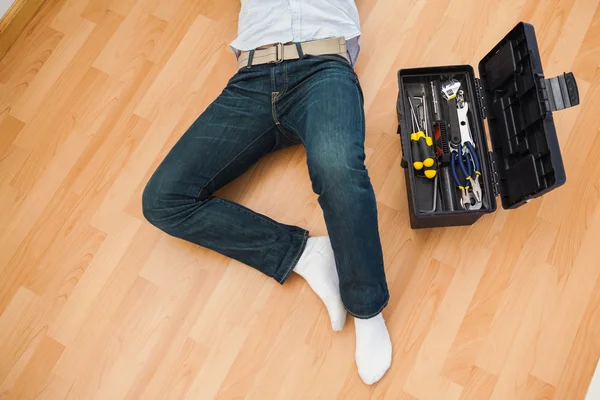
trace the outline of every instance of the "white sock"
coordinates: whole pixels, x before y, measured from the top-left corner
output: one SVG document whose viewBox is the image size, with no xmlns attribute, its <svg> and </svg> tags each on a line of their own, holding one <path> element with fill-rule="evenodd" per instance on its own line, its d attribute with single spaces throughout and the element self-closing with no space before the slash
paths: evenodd
<svg viewBox="0 0 600 400">
<path fill-rule="evenodd" d="M 391 365 L 392 351 L 392 346 L 390 338 L 385 322 L 381 313 L 369 319 L 361 319 L 355 318 L 356 342 L 356 349 L 355 358 L 361 379 L 368 385 L 375 383 L 380 380 Z"/>
<path fill-rule="evenodd" d="M 328 236 L 322 237 L 312 237 L 308 239 L 305 249 L 293 271 L 302 276 L 313 290 L 321 299 L 325 305 L 329 314 L 333 331 L 341 331 L 346 321 L 346 312 L 341 299 L 339 288 L 339 278 L 337 273 L 334 255 Z"/>
</svg>

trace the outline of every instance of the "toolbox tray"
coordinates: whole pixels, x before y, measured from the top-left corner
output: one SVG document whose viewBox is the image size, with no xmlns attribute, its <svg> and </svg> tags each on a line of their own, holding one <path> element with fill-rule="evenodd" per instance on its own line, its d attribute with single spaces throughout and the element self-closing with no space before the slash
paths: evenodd
<svg viewBox="0 0 600 400">
<path fill-rule="evenodd" d="M 479 80 L 470 65 L 465 65 L 403 69 L 398 72 L 399 93 L 397 103 L 398 127 L 402 148 L 402 159 L 407 189 L 411 225 L 412 229 L 432 227 L 470 225 L 487 213 L 494 212 L 497 207 L 496 196 L 500 195 L 502 207 L 508 209 L 520 207 L 531 199 L 542 195 L 564 184 L 566 177 L 552 112 L 580 104 L 577 85 L 572 72 L 549 79 L 545 79 L 534 29 L 532 25 L 520 22 L 479 62 Z M 479 210 L 465 210 L 425 212 L 419 210 L 418 204 L 431 196 L 431 190 L 423 182 L 412 167 L 413 162 L 410 149 L 411 113 L 405 94 L 408 86 L 427 78 L 443 79 L 451 76 L 460 78 L 466 85 L 465 91 L 470 96 L 468 117 L 472 135 L 481 163 L 482 184 L 484 188 L 483 207 Z M 490 152 L 484 124 L 487 118 L 491 145 Z"/>
</svg>

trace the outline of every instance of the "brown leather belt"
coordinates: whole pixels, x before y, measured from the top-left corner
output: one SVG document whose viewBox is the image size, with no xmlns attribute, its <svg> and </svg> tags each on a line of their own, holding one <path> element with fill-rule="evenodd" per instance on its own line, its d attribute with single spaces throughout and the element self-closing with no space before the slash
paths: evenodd
<svg viewBox="0 0 600 400">
<path fill-rule="evenodd" d="M 267 64 L 271 63 L 276 64 L 288 60 L 292 60 L 299 59 L 307 55 L 317 56 L 324 55 L 338 55 L 350 62 L 347 54 L 346 43 L 344 37 L 340 37 L 299 43 L 294 43 L 285 45 L 281 43 L 275 44 L 268 47 L 249 51 L 242 51 L 238 58 L 238 69 L 255 65 Z"/>
</svg>

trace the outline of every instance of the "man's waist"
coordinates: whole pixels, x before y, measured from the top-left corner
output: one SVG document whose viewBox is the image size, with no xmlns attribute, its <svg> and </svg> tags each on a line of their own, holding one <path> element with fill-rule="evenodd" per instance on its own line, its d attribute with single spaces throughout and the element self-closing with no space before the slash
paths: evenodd
<svg viewBox="0 0 600 400">
<path fill-rule="evenodd" d="M 259 65 L 273 63 L 273 64 L 280 63 L 287 60 L 293 60 L 302 58 L 308 55 L 316 56 L 325 55 L 337 55 L 344 58 L 351 64 L 347 51 L 346 41 L 342 36 L 335 38 L 323 39 L 297 43 L 277 43 L 261 46 L 256 49 L 247 51 L 241 51 L 238 57 L 238 69 L 255 65 Z"/>
</svg>

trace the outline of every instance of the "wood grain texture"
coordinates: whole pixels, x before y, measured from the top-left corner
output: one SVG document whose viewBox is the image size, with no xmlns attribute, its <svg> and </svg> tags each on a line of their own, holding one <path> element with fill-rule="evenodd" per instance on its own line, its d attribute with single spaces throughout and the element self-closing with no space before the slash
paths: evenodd
<svg viewBox="0 0 600 400">
<path fill-rule="evenodd" d="M 15 0 L 11 6 L 0 20 L 0 60 L 5 55 L 40 9 L 47 0 Z"/>
<path fill-rule="evenodd" d="M 218 94 L 235 71 L 235 60 L 227 45 L 236 35 L 238 0 L 48 0 L 0 62 L 0 399 L 160 399 L 165 398 L 246 399 L 583 399 L 600 354 L 600 265 L 597 248 L 600 230 L 600 0 L 509 1 L 445 0 L 356 0 L 363 24 L 362 54 L 356 67 L 365 93 L 367 163 L 378 200 L 381 234 L 391 300 L 384 312 L 393 341 L 394 359 L 388 374 L 376 386 L 364 386 L 355 370 L 353 321 L 340 333 L 332 333 L 324 306 L 302 279 L 294 275 L 284 287 L 235 261 L 161 233 L 142 219 L 140 198 L 146 180 L 184 131 Z M 568 178 L 567 185 L 514 211 L 499 210 L 468 227 L 412 231 L 409 227 L 406 195 L 396 125 L 397 70 L 406 67 L 475 63 L 521 19 L 535 24 L 546 74 L 550 77 L 572 69 L 578 80 L 582 105 L 554 114 Z M 283 222 L 303 226 L 316 235 L 326 234 L 323 218 L 307 175 L 304 150 L 297 146 L 269 156 L 220 193 Z"/>
</svg>

